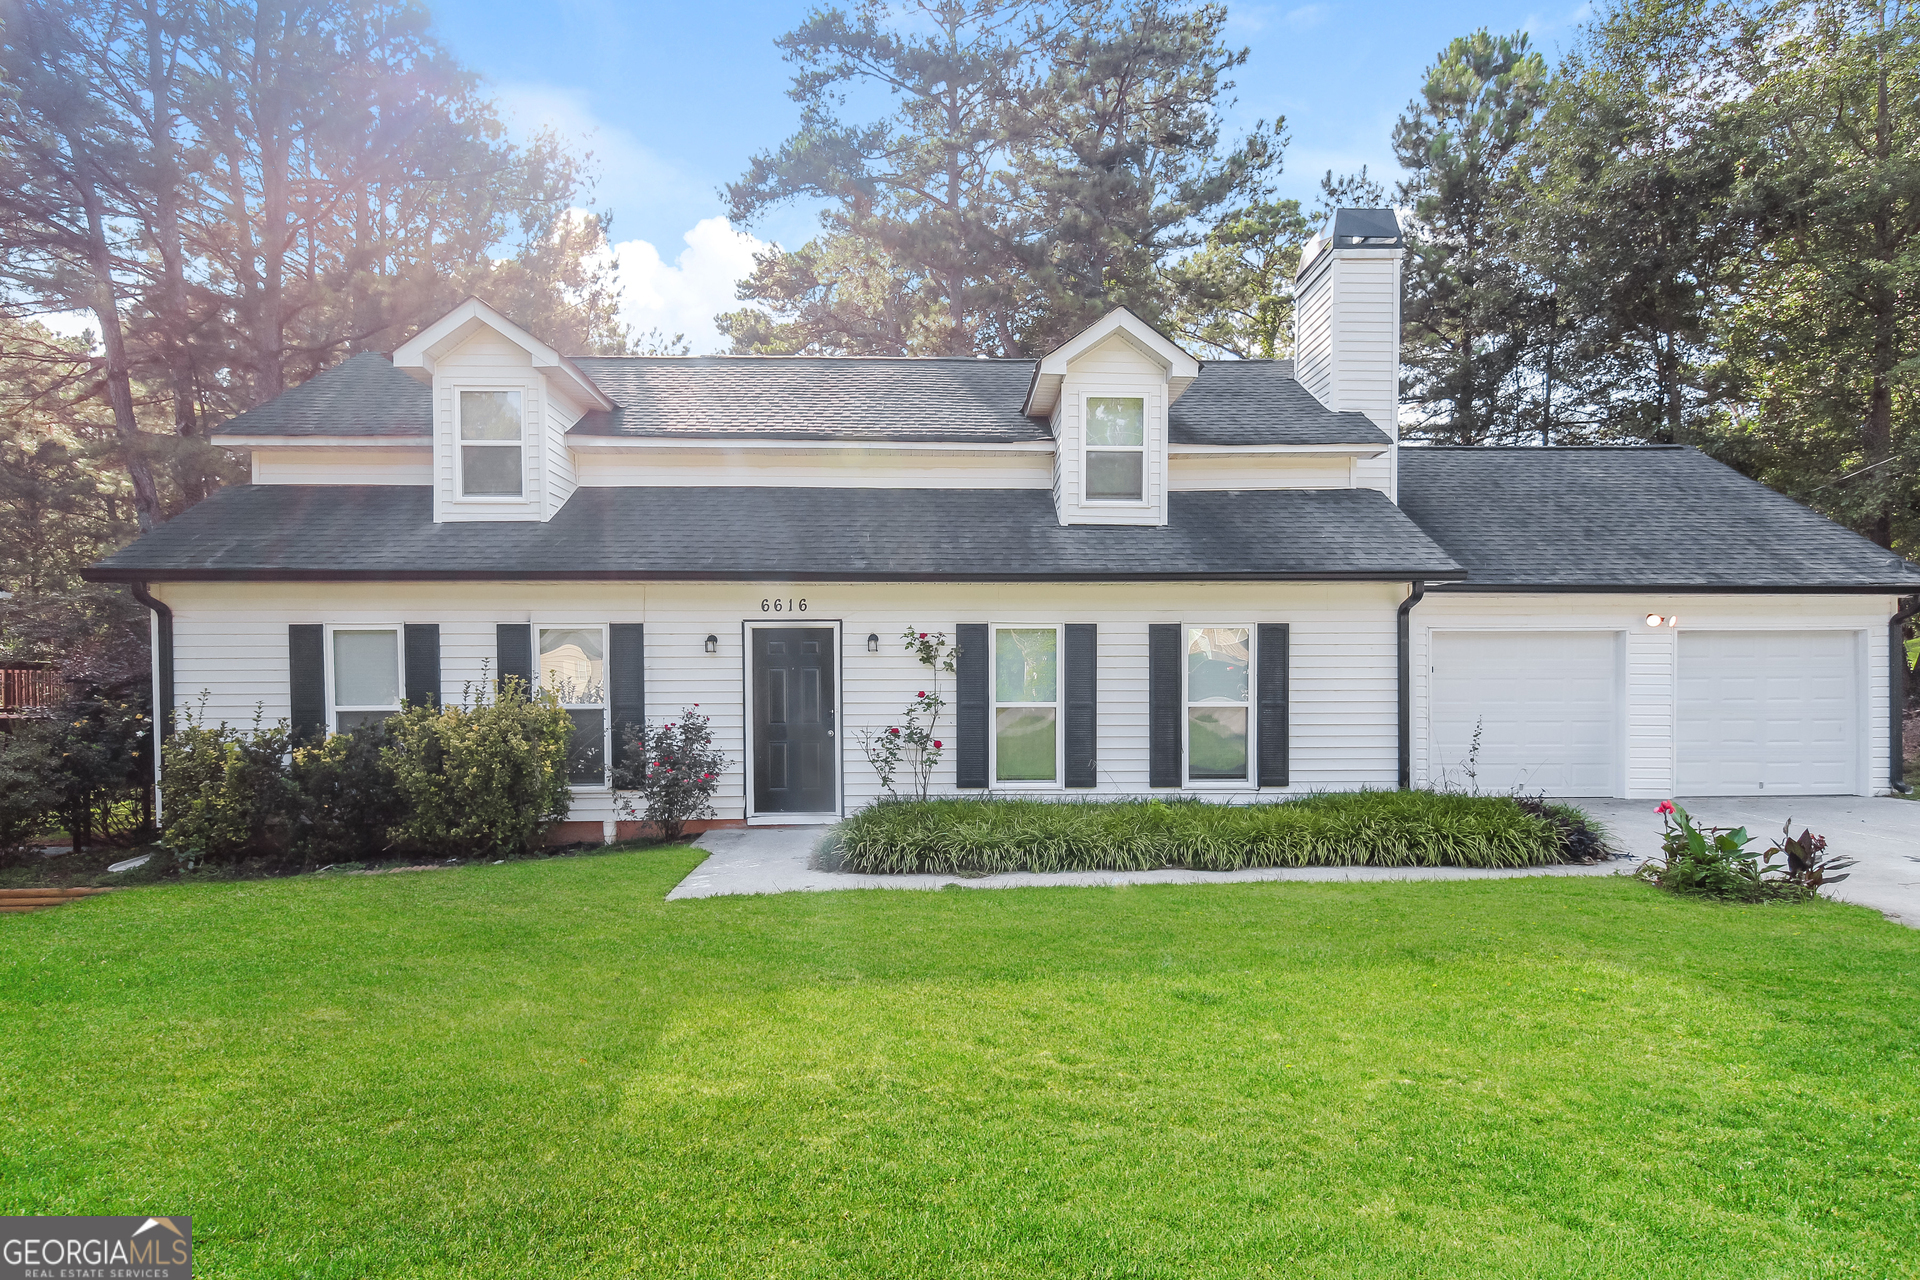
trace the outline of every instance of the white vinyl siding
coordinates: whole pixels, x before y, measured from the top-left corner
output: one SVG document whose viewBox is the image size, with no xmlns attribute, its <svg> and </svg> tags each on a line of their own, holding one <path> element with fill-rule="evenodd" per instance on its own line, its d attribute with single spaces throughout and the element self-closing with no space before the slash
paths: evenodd
<svg viewBox="0 0 1920 1280">
<path fill-rule="evenodd" d="M 1059 444 L 1058 510 L 1062 524 L 1165 524 L 1167 508 L 1167 371 L 1117 333 L 1075 358 L 1064 378 L 1056 428 Z M 1092 501 L 1088 498 L 1085 469 L 1085 402 L 1088 397 L 1141 398 L 1144 418 L 1143 495 L 1139 502 Z"/>
<path fill-rule="evenodd" d="M 907 625 L 949 632 L 960 622 L 1051 627 L 1066 621 L 1098 624 L 1098 784 L 1087 795 L 1139 795 L 1147 791 L 1147 626 L 1222 618 L 1292 624 L 1292 787 L 1259 791 L 1263 796 L 1394 785 L 1397 756 L 1395 609 L 1401 593 L 1389 584 L 1095 583 L 419 583 L 157 584 L 155 591 L 176 610 L 177 705 L 197 706 L 204 690 L 209 720 L 249 725 L 259 704 L 270 722 L 288 715 L 287 625 L 308 622 L 391 625 L 393 617 L 440 625 L 443 692 L 449 704 L 465 701 L 497 672 L 495 625 L 519 621 L 542 626 L 582 619 L 645 623 L 647 715 L 653 725 L 678 718 L 682 708 L 698 703 L 732 762 L 715 802 L 719 817 L 743 815 L 743 622 L 763 620 L 761 598 L 808 599 L 806 619 L 842 625 L 841 760 L 849 809 L 876 798 L 880 788 L 856 746 L 858 729 L 897 723 L 906 704 L 934 678 L 898 645 Z M 947 749 L 934 784 L 953 790 L 954 678 L 938 679 L 950 706 L 940 726 Z M 575 792 L 572 818 L 599 822 L 615 817 L 607 792 Z M 1256 798 L 1250 783 L 1245 789 L 1212 785 L 1199 793 L 1236 801 Z M 868 654 L 865 636 L 879 634 L 882 651 Z M 704 653 L 706 635 L 718 636 L 719 653 Z"/>
<path fill-rule="evenodd" d="M 435 454 L 435 521 L 444 522 L 487 520 L 541 520 L 550 515 L 545 498 L 549 460 L 540 444 L 539 423 L 545 418 L 545 379 L 533 369 L 526 351 L 490 330 L 482 330 L 436 363 L 433 378 Z M 463 443 L 458 437 L 459 393 L 463 390 L 511 390 L 520 393 L 523 425 L 523 491 L 519 497 L 464 497 L 459 490 L 459 451 Z"/>
<path fill-rule="evenodd" d="M 251 483 L 258 484 L 427 486 L 434 482 L 433 449 L 368 446 L 364 447 L 291 447 L 276 449 L 254 448 L 251 452 Z"/>
<path fill-rule="evenodd" d="M 888 449 L 859 447 L 753 448 L 598 445 L 575 438 L 574 457 L 581 487 L 658 486 L 681 487 L 828 487 L 835 488 L 1046 489 L 1052 485 L 1053 450 Z"/>
<path fill-rule="evenodd" d="M 1361 412 L 1397 441 L 1400 368 L 1401 249 L 1325 248 L 1307 267 L 1296 286 L 1295 369 L 1300 384 L 1330 409 Z M 1391 451 L 1380 458 L 1355 463 L 1354 484 L 1397 496 L 1395 457 Z"/>
</svg>

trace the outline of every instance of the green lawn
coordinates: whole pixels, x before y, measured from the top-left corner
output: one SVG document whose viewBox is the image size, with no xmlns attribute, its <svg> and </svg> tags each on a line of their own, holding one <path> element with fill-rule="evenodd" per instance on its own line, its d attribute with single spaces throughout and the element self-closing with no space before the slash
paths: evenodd
<svg viewBox="0 0 1920 1280">
<path fill-rule="evenodd" d="M 1920 935 L 1844 905 L 1741 908 L 1678 901 L 1629 880 L 1580 878 L 1387 885 L 1242 885 L 1089 890 L 866 892 L 663 903 L 699 854 L 678 849 L 373 877 L 320 877 L 141 889 L 31 916 L 0 916 L 0 1213 L 192 1213 L 202 1276 L 1798 1276 L 1914 1274 L 1920 1255 Z"/>
</svg>

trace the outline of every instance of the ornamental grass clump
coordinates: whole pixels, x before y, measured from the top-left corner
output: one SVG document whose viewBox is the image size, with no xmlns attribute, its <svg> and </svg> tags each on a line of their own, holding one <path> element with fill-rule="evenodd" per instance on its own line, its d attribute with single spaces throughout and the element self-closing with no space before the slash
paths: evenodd
<svg viewBox="0 0 1920 1280">
<path fill-rule="evenodd" d="M 1566 860 L 1570 849 L 1563 827 L 1578 811 L 1563 808 L 1556 816 L 1528 812 L 1511 797 L 1467 796 L 1418 791 L 1321 794 L 1275 803 L 1228 805 L 1195 800 L 1058 801 L 1006 798 L 966 798 L 877 802 L 846 820 L 836 834 L 842 868 L 851 872 L 965 874 L 1178 868 L 1221 871 L 1245 868 L 1353 865 L 1392 867 L 1454 866 L 1496 868 L 1546 865 Z"/>
</svg>

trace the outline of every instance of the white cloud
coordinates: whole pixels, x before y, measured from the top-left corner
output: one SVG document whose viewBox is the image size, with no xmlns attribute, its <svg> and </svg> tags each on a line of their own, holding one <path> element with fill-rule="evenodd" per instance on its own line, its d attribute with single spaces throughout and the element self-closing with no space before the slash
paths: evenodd
<svg viewBox="0 0 1920 1280">
<path fill-rule="evenodd" d="M 657 327 L 668 336 L 683 332 L 696 354 L 719 352 L 726 343 L 712 322 L 715 314 L 741 307 L 735 295 L 736 282 L 751 272 L 754 254 L 768 245 L 748 233 L 735 231 L 724 217 L 704 218 L 682 236 L 685 247 L 669 265 L 651 242 L 636 239 L 613 246 L 623 295 L 621 318 L 640 334 Z"/>
</svg>

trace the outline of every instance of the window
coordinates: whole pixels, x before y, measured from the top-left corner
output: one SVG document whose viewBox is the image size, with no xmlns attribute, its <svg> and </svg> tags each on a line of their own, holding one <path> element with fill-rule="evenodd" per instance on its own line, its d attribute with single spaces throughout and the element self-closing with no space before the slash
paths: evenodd
<svg viewBox="0 0 1920 1280">
<path fill-rule="evenodd" d="M 1088 397 L 1085 402 L 1086 434 L 1085 454 L 1086 498 L 1091 501 L 1142 501 L 1144 494 L 1144 399 L 1137 397 Z"/>
<path fill-rule="evenodd" d="M 335 731 L 345 732 L 360 724 L 383 720 L 401 710 L 402 690 L 398 628 L 332 629 L 332 695 Z"/>
<path fill-rule="evenodd" d="M 1249 735 L 1251 648 L 1251 627 L 1190 627 L 1187 634 L 1186 700 L 1187 708 L 1187 773 L 1190 781 L 1246 781 L 1249 776 Z"/>
<path fill-rule="evenodd" d="M 521 497 L 524 493 L 522 392 L 515 390 L 461 390 L 458 395 L 460 492 L 463 497 Z"/>
<path fill-rule="evenodd" d="M 995 722 L 993 743 L 996 781 L 1018 783 L 1055 782 L 1059 776 L 1059 632 L 1057 627 L 1002 627 L 995 630 Z"/>
<path fill-rule="evenodd" d="M 606 767 L 609 752 L 605 662 L 606 638 L 604 626 L 539 628 L 538 689 L 553 692 L 574 722 L 568 757 L 568 779 L 573 786 L 607 786 Z"/>
</svg>

